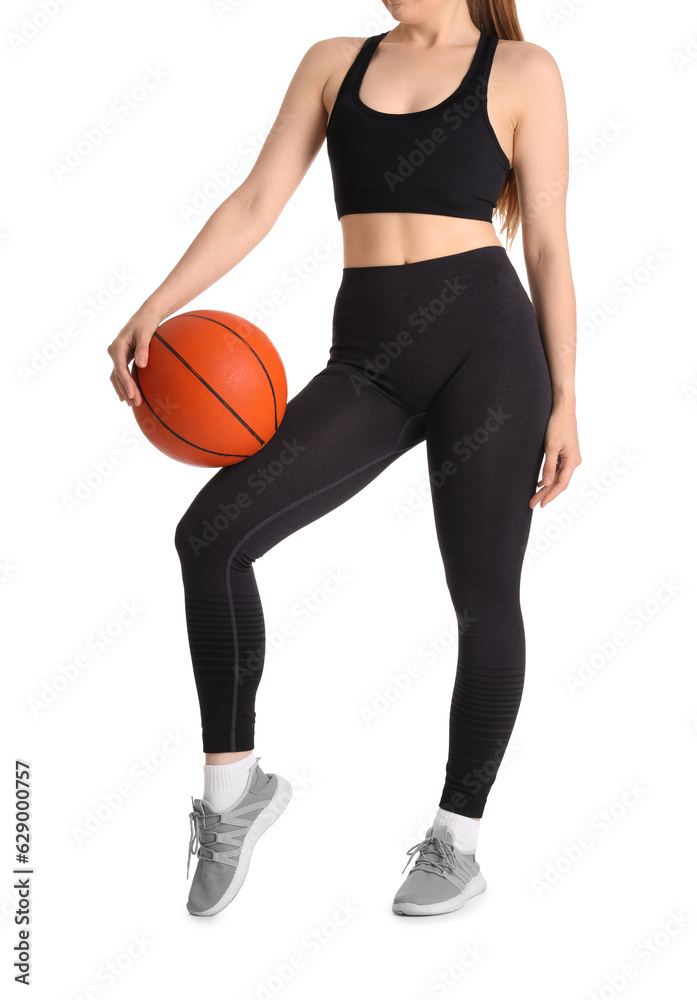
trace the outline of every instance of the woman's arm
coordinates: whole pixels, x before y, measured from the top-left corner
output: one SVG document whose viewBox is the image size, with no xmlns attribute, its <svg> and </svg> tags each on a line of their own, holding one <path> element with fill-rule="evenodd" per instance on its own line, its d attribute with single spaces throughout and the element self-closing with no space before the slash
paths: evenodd
<svg viewBox="0 0 697 1000">
<path fill-rule="evenodd" d="M 532 508 L 540 501 L 542 508 L 567 487 L 573 471 L 581 462 L 575 415 L 576 300 L 572 278 L 566 229 L 566 198 L 569 172 L 568 129 L 563 85 L 557 64 L 549 52 L 540 46 L 528 42 L 517 45 L 511 67 L 518 84 L 516 90 L 518 104 L 514 143 L 514 166 L 521 211 L 522 243 L 532 302 L 538 321 L 551 375 L 553 402 L 545 439 L 545 460 L 538 490 L 529 502 Z"/>
<path fill-rule="evenodd" d="M 322 146 L 325 137 L 327 116 L 322 97 L 326 82 L 336 64 L 333 58 L 339 39 L 326 39 L 313 44 L 304 55 L 292 78 L 273 126 L 248 176 L 212 214 L 179 261 L 158 288 L 147 298 L 107 350 L 115 363 L 111 380 L 121 400 L 140 406 L 141 396 L 127 367 L 134 356 L 139 368 L 147 364 L 149 342 L 161 322 L 211 286 L 244 258 L 269 232 Z"/>
</svg>

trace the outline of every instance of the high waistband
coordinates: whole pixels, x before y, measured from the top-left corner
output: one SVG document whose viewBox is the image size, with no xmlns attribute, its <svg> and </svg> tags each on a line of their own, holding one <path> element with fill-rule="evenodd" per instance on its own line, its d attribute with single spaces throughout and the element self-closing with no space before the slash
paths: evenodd
<svg viewBox="0 0 697 1000">
<path fill-rule="evenodd" d="M 499 258 L 510 263 L 507 251 L 501 244 L 493 244 L 451 254 L 402 264 L 372 265 L 353 267 L 343 267 L 342 280 L 358 279 L 362 282 L 369 280 L 371 284 L 382 279 L 388 284 L 398 283 L 407 286 L 445 278 L 462 266 L 474 268 L 495 261 Z"/>
</svg>

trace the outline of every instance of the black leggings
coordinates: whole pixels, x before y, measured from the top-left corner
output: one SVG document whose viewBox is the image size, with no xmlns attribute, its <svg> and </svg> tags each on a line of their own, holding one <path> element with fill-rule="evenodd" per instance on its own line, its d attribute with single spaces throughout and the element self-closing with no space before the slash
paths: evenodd
<svg viewBox="0 0 697 1000">
<path fill-rule="evenodd" d="M 550 375 L 534 308 L 503 245 L 494 245 L 412 263 L 344 268 L 334 307 L 332 343 L 327 364 L 289 402 L 276 434 L 250 459 L 219 469 L 199 492 L 177 526 L 175 540 L 182 567 L 188 635 L 201 714 L 204 752 L 246 751 L 254 747 L 255 697 L 264 664 L 265 636 L 263 612 L 252 563 L 287 536 L 348 501 L 405 452 L 425 439 L 436 531 L 446 579 L 459 627 L 459 652 L 449 720 L 449 753 L 440 807 L 467 816 L 480 817 L 514 725 L 522 695 L 525 667 L 525 642 L 519 595 L 521 570 L 531 522 L 530 498 L 535 493 L 552 399 Z"/>
</svg>

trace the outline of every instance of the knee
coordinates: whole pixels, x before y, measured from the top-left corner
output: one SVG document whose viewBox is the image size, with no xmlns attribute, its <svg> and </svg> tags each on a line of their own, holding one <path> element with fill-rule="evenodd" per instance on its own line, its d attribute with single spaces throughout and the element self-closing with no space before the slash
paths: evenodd
<svg viewBox="0 0 697 1000">
<path fill-rule="evenodd" d="M 519 561 L 511 560 L 500 560 L 493 557 L 487 561 L 482 560 L 479 565 L 460 572 L 455 571 L 448 573 L 448 582 L 450 593 L 456 605 L 465 606 L 493 607 L 514 604 L 519 601 L 521 575 Z"/>
<path fill-rule="evenodd" d="M 240 518 L 238 509 L 233 509 L 233 505 L 222 503 L 213 508 L 197 499 L 190 506 L 176 525 L 174 536 L 174 544 L 182 565 L 194 563 L 210 562 L 224 557 L 226 562 L 230 556 L 233 567 L 246 568 L 253 560 L 239 550 L 245 535 L 249 530 L 249 524 Z"/>
<path fill-rule="evenodd" d="M 187 512 L 179 521 L 175 528 L 174 539 L 175 548 L 181 561 L 184 561 L 193 550 L 191 542 L 195 539 L 192 535 L 193 526 Z"/>
</svg>

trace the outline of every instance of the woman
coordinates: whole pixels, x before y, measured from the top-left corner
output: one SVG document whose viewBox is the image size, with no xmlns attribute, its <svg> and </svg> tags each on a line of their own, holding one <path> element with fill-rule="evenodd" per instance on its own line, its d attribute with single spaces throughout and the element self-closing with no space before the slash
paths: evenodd
<svg viewBox="0 0 697 1000">
<path fill-rule="evenodd" d="M 261 769 L 254 754 L 255 697 L 264 661 L 264 621 L 252 563 L 282 539 L 348 500 L 415 444 L 426 441 L 437 536 L 459 629 L 459 654 L 451 709 L 445 782 L 431 829 L 407 854 L 419 856 L 392 903 L 395 913 L 428 915 L 454 910 L 487 886 L 475 858 L 479 821 L 518 713 L 524 678 L 524 636 L 519 597 L 520 574 L 534 507 L 560 495 L 580 461 L 575 415 L 575 301 L 565 227 L 568 144 L 564 94 L 556 63 L 544 48 L 522 40 L 514 0 L 383 0 L 398 26 L 370 38 L 330 38 L 309 47 L 291 81 L 277 120 L 248 177 L 213 214 L 180 261 L 110 344 L 115 392 L 132 407 L 142 401 L 127 364 L 147 365 L 149 340 L 160 323 L 228 272 L 268 233 L 326 138 L 344 245 L 344 268 L 335 303 L 329 361 L 288 404 L 279 430 L 255 455 L 255 467 L 280 459 L 285 469 L 248 503 L 239 505 L 215 541 L 203 541 L 202 526 L 235 503 L 248 484 L 245 463 L 224 467 L 199 492 L 177 526 L 175 542 L 182 566 L 188 634 L 200 706 L 205 757 L 203 795 L 192 802 L 190 851 L 199 859 L 186 906 L 190 914 L 211 916 L 224 908 L 240 890 L 257 837 L 280 815 L 290 796 L 289 781 Z M 510 245 L 522 219 L 523 249 L 534 306 L 491 225 L 494 209 L 502 215 Z"/>
</svg>

